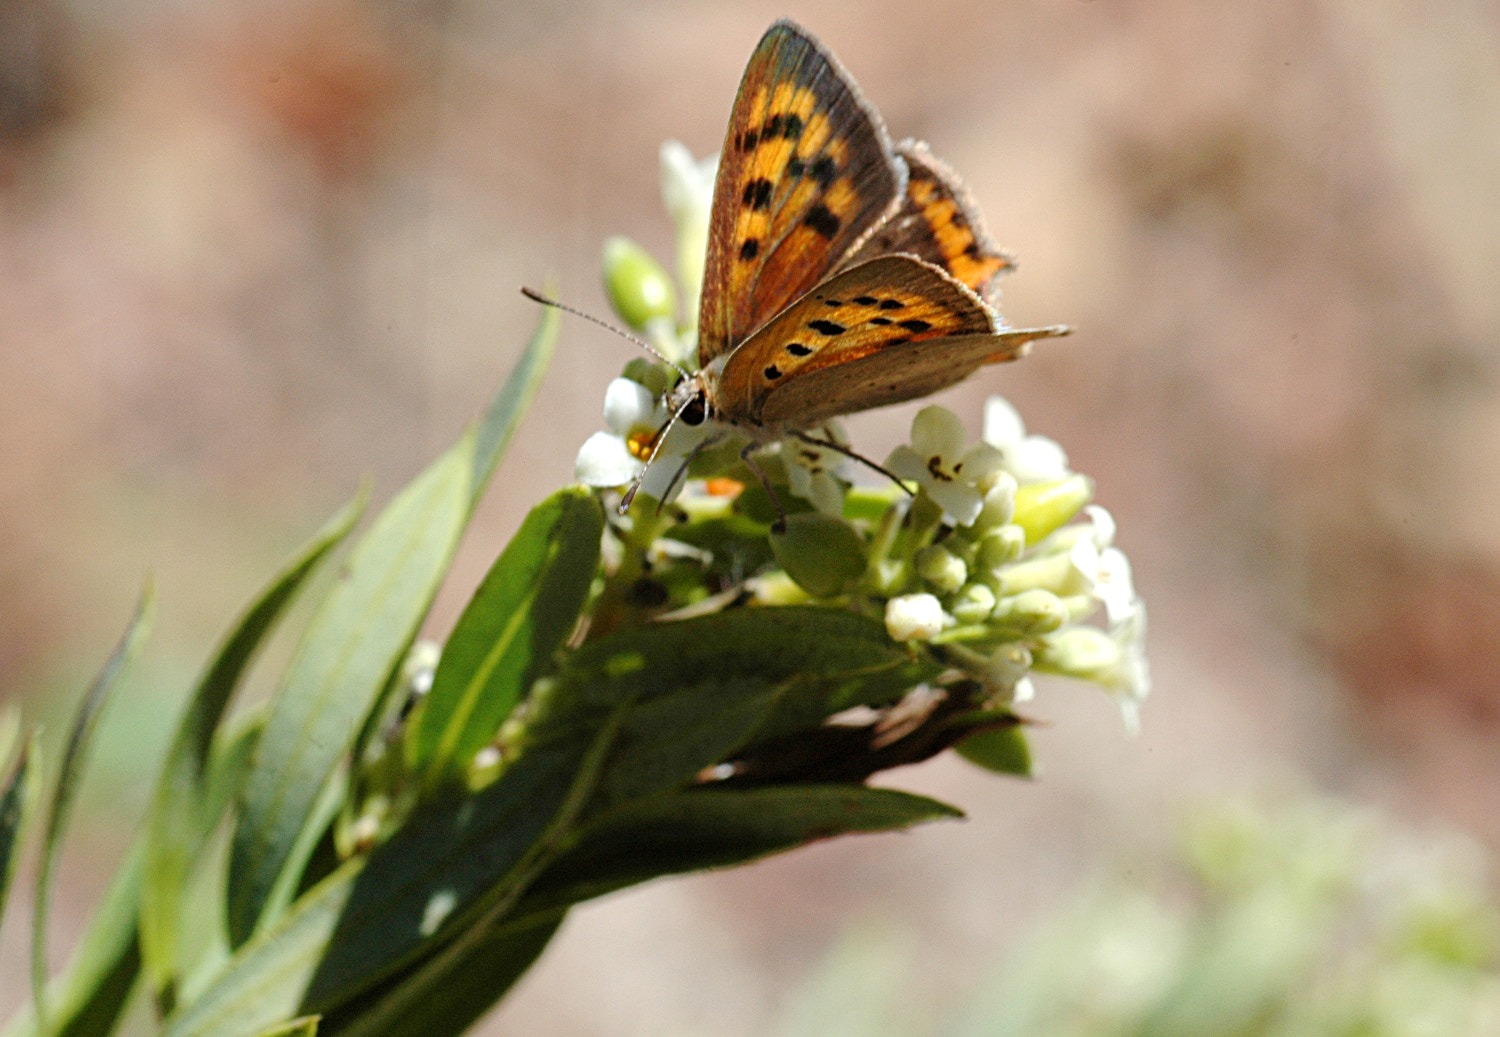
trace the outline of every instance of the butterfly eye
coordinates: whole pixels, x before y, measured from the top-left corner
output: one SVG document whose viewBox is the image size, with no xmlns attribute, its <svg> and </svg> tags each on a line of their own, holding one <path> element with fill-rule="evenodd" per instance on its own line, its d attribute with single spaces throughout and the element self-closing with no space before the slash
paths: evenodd
<svg viewBox="0 0 1500 1037">
<path fill-rule="evenodd" d="M 706 404 L 704 396 L 700 394 L 692 398 L 680 411 L 679 418 L 684 424 L 695 427 L 703 423 L 707 415 Z"/>
</svg>

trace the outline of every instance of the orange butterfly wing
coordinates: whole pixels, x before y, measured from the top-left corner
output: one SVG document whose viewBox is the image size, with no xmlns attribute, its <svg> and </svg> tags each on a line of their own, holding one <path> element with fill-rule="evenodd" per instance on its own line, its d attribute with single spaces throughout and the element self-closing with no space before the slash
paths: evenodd
<svg viewBox="0 0 1500 1037">
<path fill-rule="evenodd" d="M 877 256 L 895 253 L 908 253 L 941 268 L 987 301 L 991 298 L 991 285 L 998 275 L 1014 267 L 1014 258 L 994 245 L 985 232 L 975 203 L 953 170 L 932 155 L 924 142 L 908 140 L 896 146 L 896 153 L 905 161 L 909 172 L 905 196 L 900 210 L 882 225 L 862 244 L 846 265 L 852 266 Z"/>
<path fill-rule="evenodd" d="M 714 408 L 730 421 L 751 426 L 810 426 L 832 417 L 920 397 L 961 381 L 981 365 L 1018 358 L 1032 339 L 1065 333 L 1066 329 L 1001 330 L 993 312 L 968 288 L 938 268 L 907 254 L 879 257 L 833 275 L 771 321 L 727 357 L 715 388 Z"/>
<path fill-rule="evenodd" d="M 905 190 L 905 164 L 894 157 L 884 126 L 839 64 L 815 40 L 789 21 L 779 21 L 768 30 L 750 59 L 734 103 L 715 185 L 700 315 L 698 353 L 701 366 L 726 353 L 834 270 L 869 231 L 897 208 Z"/>
</svg>

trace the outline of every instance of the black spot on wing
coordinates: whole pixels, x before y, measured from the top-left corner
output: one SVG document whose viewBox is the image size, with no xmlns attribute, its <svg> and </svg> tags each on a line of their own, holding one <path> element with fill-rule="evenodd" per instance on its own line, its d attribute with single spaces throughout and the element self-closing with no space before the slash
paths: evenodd
<svg viewBox="0 0 1500 1037">
<path fill-rule="evenodd" d="M 894 299 L 886 299 L 879 302 L 880 308 L 884 310 L 891 310 L 904 308 L 906 304 Z"/>
<path fill-rule="evenodd" d="M 835 322 L 820 319 L 809 322 L 807 326 L 812 329 L 826 336 L 834 336 L 839 335 L 846 331 L 846 327 Z"/>
<path fill-rule="evenodd" d="M 773 190 L 773 184 L 766 178 L 758 178 L 748 182 L 745 186 L 742 198 L 742 204 L 755 210 L 763 210 L 768 208 Z"/>
<path fill-rule="evenodd" d="M 869 296 L 861 296 L 853 299 L 852 302 L 858 305 L 867 306 L 871 306 L 876 305 L 878 301 L 876 298 Z"/>
<path fill-rule="evenodd" d="M 802 220 L 803 224 L 807 226 L 826 239 L 832 240 L 839 231 L 843 222 L 824 204 L 820 202 L 810 208 Z"/>
<path fill-rule="evenodd" d="M 869 324 L 882 326 L 891 324 L 892 322 L 889 318 L 881 317 L 870 318 Z"/>
<path fill-rule="evenodd" d="M 800 357 L 810 355 L 814 350 L 810 347 L 801 343 L 794 342 L 786 344 L 785 349 L 793 355 Z"/>
<path fill-rule="evenodd" d="M 747 152 L 752 151 L 759 145 L 759 135 L 757 131 L 753 130 L 747 130 L 742 133 L 739 138 L 737 143 L 740 150 Z"/>
<path fill-rule="evenodd" d="M 898 322 L 900 326 L 914 333 L 921 333 L 931 329 L 931 323 L 917 319 L 911 319 Z"/>
<path fill-rule="evenodd" d="M 837 177 L 837 165 L 831 156 L 823 155 L 814 161 L 810 168 L 810 175 L 826 190 Z"/>
<path fill-rule="evenodd" d="M 764 369 L 763 373 L 766 379 L 770 380 L 774 380 L 782 377 L 783 372 L 774 365 L 769 365 Z"/>
<path fill-rule="evenodd" d="M 753 260 L 758 255 L 759 249 L 759 239 L 755 238 L 747 238 L 742 244 L 739 253 L 740 259 L 746 261 Z"/>
<path fill-rule="evenodd" d="M 805 173 L 805 162 L 801 159 L 793 156 L 788 162 L 785 168 L 785 175 L 790 178 L 799 178 Z"/>
</svg>

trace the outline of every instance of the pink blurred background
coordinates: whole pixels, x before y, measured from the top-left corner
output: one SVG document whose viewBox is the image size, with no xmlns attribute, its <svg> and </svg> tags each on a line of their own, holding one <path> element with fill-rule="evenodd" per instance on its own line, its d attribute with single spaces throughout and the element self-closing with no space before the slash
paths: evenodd
<svg viewBox="0 0 1500 1037">
<path fill-rule="evenodd" d="M 838 53 L 897 136 L 921 136 L 966 178 L 996 239 L 1021 259 L 1003 297 L 1012 324 L 1072 322 L 1078 334 L 942 397 L 977 429 L 983 396 L 1001 391 L 1097 481 L 1151 610 L 1155 692 L 1135 741 L 1097 690 L 1046 684 L 1034 708 L 1040 782 L 1000 781 L 947 758 L 889 779 L 965 806 L 967 822 L 829 844 L 735 872 L 658 884 L 583 907 L 486 1032 L 749 1035 L 764 1032 L 782 997 L 852 924 L 881 924 L 908 935 L 923 998 L 967 989 L 1037 916 L 1103 863 L 1158 854 L 1188 799 L 1273 782 L 1305 782 L 1498 845 L 1500 762 L 1500 355 L 1500 12 L 1474 0 L 1341 0 L 961 3 L 449 3 L 0 0 L 0 697 L 59 728 L 124 623 L 145 573 L 156 574 L 160 613 L 150 653 L 109 717 L 59 895 L 58 960 L 126 840 L 183 689 L 226 624 L 279 560 L 372 473 L 387 496 L 456 435 L 506 373 L 538 314 L 516 289 L 554 277 L 561 297 L 602 315 L 597 252 L 605 235 L 624 232 L 668 258 L 670 233 L 658 200 L 657 145 L 676 136 L 699 155 L 717 149 L 742 64 L 769 21 L 790 14 Z M 564 482 L 630 346 L 572 321 L 531 415 L 501 467 L 432 621 L 440 634 L 529 506 Z M 855 444 L 877 459 L 905 437 L 914 405 L 851 420 Z M 19 911 L 0 946 L 0 1018 L 24 996 Z"/>
</svg>

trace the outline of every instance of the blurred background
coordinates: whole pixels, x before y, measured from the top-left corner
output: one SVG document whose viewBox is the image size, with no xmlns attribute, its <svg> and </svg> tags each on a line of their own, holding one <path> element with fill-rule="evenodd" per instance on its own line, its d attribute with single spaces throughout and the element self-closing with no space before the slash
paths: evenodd
<svg viewBox="0 0 1500 1037">
<path fill-rule="evenodd" d="M 657 147 L 675 136 L 699 155 L 717 150 L 744 60 L 774 17 L 792 15 L 838 53 L 897 137 L 918 136 L 964 175 L 997 241 L 1020 257 L 1002 300 L 1011 324 L 1074 323 L 1078 333 L 943 396 L 977 434 L 984 395 L 1001 391 L 1096 480 L 1150 609 L 1154 692 L 1135 740 L 1096 689 L 1045 684 L 1033 709 L 1039 782 L 1003 781 L 946 758 L 888 779 L 964 806 L 968 821 L 815 847 L 739 871 L 657 884 L 578 909 L 535 971 L 486 1025 L 491 1033 L 750 1035 L 768 1033 L 787 994 L 859 925 L 899 933 L 911 960 L 898 981 L 917 1002 L 960 995 L 1102 867 L 1152 868 L 1193 800 L 1273 785 L 1315 788 L 1386 811 L 1419 835 L 1460 832 L 1480 860 L 1500 846 L 1500 352 L 1500 8 L 1473 0 L 1217 0 L 858 3 L 290 0 L 0 0 L 0 697 L 59 729 L 123 626 L 146 573 L 157 581 L 160 614 L 148 657 L 109 715 L 54 914 L 59 962 L 130 832 L 181 695 L 218 635 L 280 559 L 372 473 L 384 498 L 451 440 L 500 382 L 538 315 L 516 289 L 549 281 L 571 303 L 603 315 L 598 246 L 621 232 L 670 259 L 670 228 L 659 204 Z M 633 348 L 576 320 L 483 505 L 431 623 L 441 634 L 530 505 L 571 478 L 575 449 L 600 423 L 601 394 Z M 850 420 L 855 445 L 877 459 L 906 436 L 915 405 Z M 0 947 L 0 1018 L 25 996 L 20 916 Z"/>
</svg>

